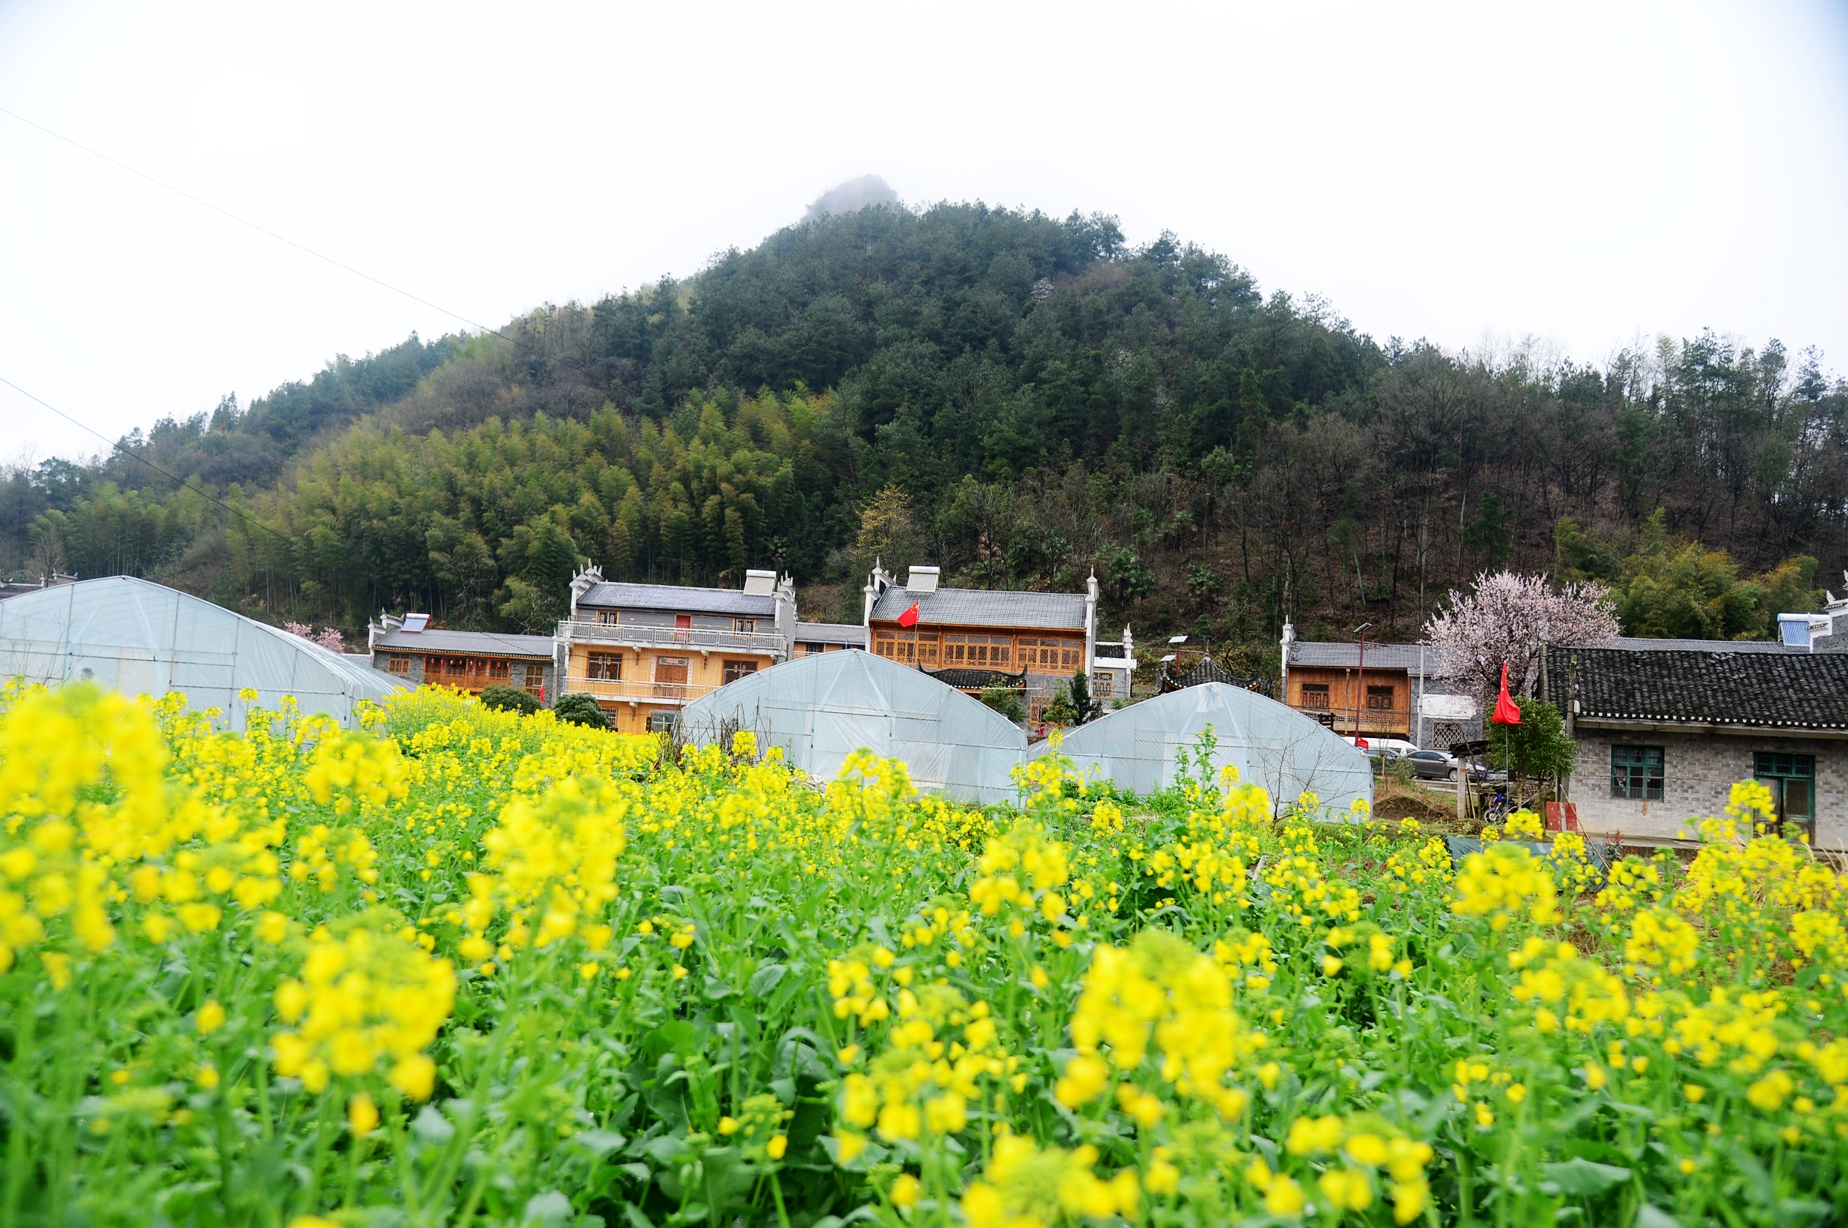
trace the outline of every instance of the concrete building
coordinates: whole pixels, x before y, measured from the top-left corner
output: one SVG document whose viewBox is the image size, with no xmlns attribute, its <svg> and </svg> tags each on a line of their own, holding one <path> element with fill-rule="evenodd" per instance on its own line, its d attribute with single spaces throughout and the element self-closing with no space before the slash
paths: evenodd
<svg viewBox="0 0 1848 1228">
<path fill-rule="evenodd" d="M 1585 832 L 1661 837 L 1692 836 L 1691 819 L 1722 815 L 1733 783 L 1757 778 L 1770 789 L 1780 817 L 1803 828 L 1818 848 L 1848 849 L 1848 654 L 1786 649 L 1783 645 L 1702 641 L 1642 641 L 1679 647 L 1632 648 L 1621 640 L 1618 647 L 1546 650 L 1542 696 L 1559 705 L 1579 752 L 1566 791 Z"/>
<path fill-rule="evenodd" d="M 616 728 L 624 732 L 664 731 L 683 705 L 722 686 L 789 659 L 798 628 L 793 582 L 770 571 L 747 570 L 742 590 L 608 582 L 591 566 L 573 578 L 570 616 L 559 624 L 553 653 L 566 692 L 595 695 Z"/>
</svg>

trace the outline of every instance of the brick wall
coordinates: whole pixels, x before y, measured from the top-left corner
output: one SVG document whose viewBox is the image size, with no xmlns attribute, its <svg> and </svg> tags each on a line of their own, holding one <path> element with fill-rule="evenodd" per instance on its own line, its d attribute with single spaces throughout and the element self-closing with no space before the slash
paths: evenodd
<svg viewBox="0 0 1848 1228">
<path fill-rule="evenodd" d="M 1816 844 L 1818 848 L 1848 849 L 1848 742 L 1827 739 L 1607 731 L 1578 728 L 1578 756 L 1569 796 L 1576 806 L 1581 826 L 1587 832 L 1674 837 L 1679 833 L 1694 836 L 1691 820 L 1722 815 L 1733 783 L 1753 777 L 1753 753 L 1763 751 L 1814 755 L 1816 767 Z M 1660 746 L 1664 751 L 1664 797 L 1660 802 L 1610 797 L 1611 745 Z"/>
</svg>

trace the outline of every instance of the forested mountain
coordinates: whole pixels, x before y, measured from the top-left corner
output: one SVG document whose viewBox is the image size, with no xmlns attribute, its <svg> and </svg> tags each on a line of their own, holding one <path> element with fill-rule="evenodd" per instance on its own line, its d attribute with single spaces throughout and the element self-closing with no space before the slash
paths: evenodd
<svg viewBox="0 0 1848 1228">
<path fill-rule="evenodd" d="M 570 568 L 591 557 L 612 577 L 732 583 L 748 565 L 790 568 L 805 588 L 805 614 L 857 617 L 857 588 L 875 552 L 890 566 L 936 561 L 960 584 L 1073 588 L 1095 567 L 1113 624 L 1131 618 L 1143 634 L 1187 629 L 1224 646 L 1269 643 L 1287 612 L 1310 634 L 1338 634 L 1366 619 L 1380 638 L 1411 638 L 1444 592 L 1488 566 L 1570 571 L 1636 590 L 1625 619 L 1670 633 L 1766 634 L 1776 603 L 1808 600 L 1818 560 L 1828 575 L 1848 564 L 1848 388 L 1774 342 L 1752 350 L 1710 335 L 1620 356 L 1607 367 L 1482 362 L 1395 339 L 1381 346 L 1318 303 L 1268 296 L 1235 264 L 1170 237 L 1129 250 L 1113 220 L 943 204 L 919 213 L 884 205 L 794 225 L 749 251 L 727 251 L 691 280 L 529 313 L 494 334 L 410 341 L 269 393 L 123 442 L 240 510 L 241 519 L 120 453 L 91 468 L 52 461 L 0 483 L 0 570 L 145 574 L 273 621 L 287 617 L 357 628 L 382 608 L 425 607 L 454 626 L 543 628 L 560 607 Z M 1666 612 L 1645 595 L 1675 589 L 1680 574 L 1715 591 Z"/>
</svg>

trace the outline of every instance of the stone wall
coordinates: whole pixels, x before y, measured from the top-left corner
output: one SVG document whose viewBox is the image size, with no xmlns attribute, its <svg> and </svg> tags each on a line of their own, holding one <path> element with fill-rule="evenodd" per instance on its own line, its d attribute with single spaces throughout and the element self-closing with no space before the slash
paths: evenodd
<svg viewBox="0 0 1848 1228">
<path fill-rule="evenodd" d="M 1816 844 L 1818 848 L 1848 849 L 1848 743 L 1841 740 L 1692 733 L 1630 732 L 1581 728 L 1577 729 L 1578 755 L 1568 797 L 1576 804 L 1581 829 L 1590 833 L 1669 837 L 1694 835 L 1691 820 L 1723 815 L 1733 783 L 1752 778 L 1755 751 L 1814 755 L 1816 768 Z M 1658 746 L 1664 749 L 1664 798 L 1660 801 L 1610 797 L 1611 745 Z"/>
</svg>

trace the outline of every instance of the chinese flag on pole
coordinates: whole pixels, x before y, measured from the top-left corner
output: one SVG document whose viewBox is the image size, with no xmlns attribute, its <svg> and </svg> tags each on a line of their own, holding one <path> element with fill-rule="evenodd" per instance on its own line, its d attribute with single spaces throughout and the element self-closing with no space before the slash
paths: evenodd
<svg viewBox="0 0 1848 1228">
<path fill-rule="evenodd" d="M 1508 688 L 1508 667 L 1504 662 L 1501 673 L 1500 693 L 1490 718 L 1492 722 L 1507 725 L 1522 724 L 1520 710 L 1510 695 Z"/>
<path fill-rule="evenodd" d="M 920 603 L 915 602 L 898 616 L 897 621 L 901 627 L 909 628 L 913 627 L 918 623 L 920 615 Z"/>
</svg>

